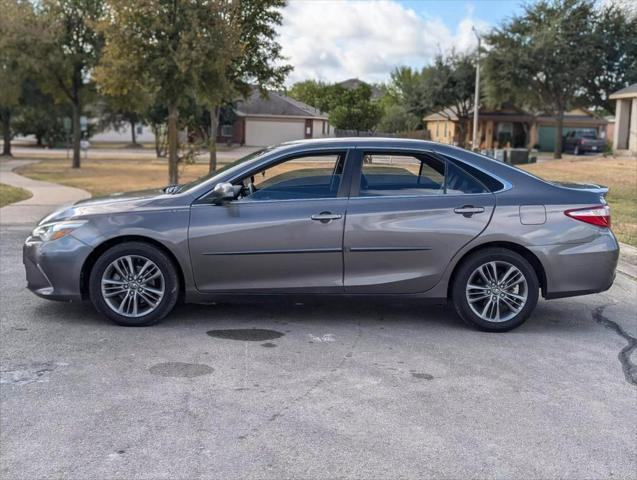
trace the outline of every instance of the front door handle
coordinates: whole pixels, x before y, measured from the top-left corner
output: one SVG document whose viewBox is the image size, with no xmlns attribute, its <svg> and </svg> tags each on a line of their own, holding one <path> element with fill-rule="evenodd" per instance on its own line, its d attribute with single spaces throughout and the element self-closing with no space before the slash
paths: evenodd
<svg viewBox="0 0 637 480">
<path fill-rule="evenodd" d="M 482 207 L 477 207 L 470 205 L 465 205 L 465 206 L 453 209 L 456 214 L 462 214 L 463 216 L 468 218 L 475 214 L 482 213 L 486 210 Z"/>
<path fill-rule="evenodd" d="M 333 214 L 329 211 L 325 211 L 318 214 L 311 215 L 311 219 L 315 221 L 319 221 L 322 223 L 328 223 L 333 220 L 337 220 L 342 218 L 342 214 Z"/>
</svg>

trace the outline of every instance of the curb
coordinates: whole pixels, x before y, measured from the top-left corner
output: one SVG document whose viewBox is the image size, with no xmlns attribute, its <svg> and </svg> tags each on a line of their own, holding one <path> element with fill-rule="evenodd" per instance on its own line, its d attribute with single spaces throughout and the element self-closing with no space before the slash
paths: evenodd
<svg viewBox="0 0 637 480">
<path fill-rule="evenodd" d="M 620 254 L 619 261 L 617 267 L 617 271 L 633 279 L 633 280 L 637 280 L 637 248 L 627 244 L 620 242 Z"/>
</svg>

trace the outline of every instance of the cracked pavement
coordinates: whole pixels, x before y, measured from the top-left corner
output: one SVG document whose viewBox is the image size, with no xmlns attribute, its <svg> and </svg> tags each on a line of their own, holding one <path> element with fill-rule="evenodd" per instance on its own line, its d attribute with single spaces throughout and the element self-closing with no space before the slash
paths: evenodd
<svg viewBox="0 0 637 480">
<path fill-rule="evenodd" d="M 88 304 L 63 304 L 39 299 L 26 290 L 20 247 L 29 230 L 22 225 L 3 225 L 0 243 L 0 477 L 10 479 L 59 478 L 350 478 L 635 478 L 637 470 L 637 386 L 634 386 L 637 282 L 621 274 L 612 289 L 604 294 L 541 302 L 531 319 L 519 329 L 505 334 L 481 333 L 466 328 L 451 310 L 414 301 L 327 300 L 301 304 L 296 301 L 246 305 L 181 306 L 159 326 L 148 328 L 121 328 L 104 321 Z"/>
</svg>

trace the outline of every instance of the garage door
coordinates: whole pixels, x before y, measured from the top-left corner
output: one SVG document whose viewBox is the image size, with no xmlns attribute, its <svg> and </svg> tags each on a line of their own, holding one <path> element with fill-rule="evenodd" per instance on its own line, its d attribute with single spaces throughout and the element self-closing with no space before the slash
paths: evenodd
<svg viewBox="0 0 637 480">
<path fill-rule="evenodd" d="M 540 146 L 539 151 L 551 152 L 555 150 L 555 137 L 556 127 L 552 126 L 540 126 L 538 134 L 538 142 Z M 563 126 L 563 136 L 565 136 L 570 132 L 575 130 L 579 130 L 583 127 L 575 127 Z"/>
<path fill-rule="evenodd" d="M 305 119 L 293 120 L 282 120 L 246 119 L 246 126 L 245 141 L 247 146 L 266 146 L 281 143 L 286 141 L 304 139 Z"/>
</svg>

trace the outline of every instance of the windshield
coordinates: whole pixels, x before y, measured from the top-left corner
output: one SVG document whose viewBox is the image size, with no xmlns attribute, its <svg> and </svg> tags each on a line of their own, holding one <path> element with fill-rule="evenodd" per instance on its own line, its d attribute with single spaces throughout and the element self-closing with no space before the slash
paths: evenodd
<svg viewBox="0 0 637 480">
<path fill-rule="evenodd" d="M 256 160 L 273 150 L 276 147 L 269 147 L 256 151 L 225 165 L 221 168 L 216 170 L 193 181 L 179 186 L 179 189 L 174 193 L 181 193 L 196 187 L 212 179 L 217 176 L 238 168 L 246 163 Z"/>
</svg>

